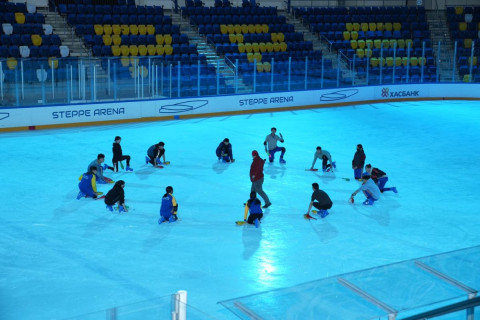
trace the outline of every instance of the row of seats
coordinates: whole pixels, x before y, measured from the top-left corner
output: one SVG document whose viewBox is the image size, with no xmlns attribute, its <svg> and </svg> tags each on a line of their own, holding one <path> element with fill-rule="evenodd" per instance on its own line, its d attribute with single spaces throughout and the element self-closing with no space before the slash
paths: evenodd
<svg viewBox="0 0 480 320">
<path fill-rule="evenodd" d="M 162 7 L 158 6 L 154 6 L 116 5 L 112 6 L 108 5 L 93 5 L 59 4 L 58 6 L 60 14 L 102 14 L 106 15 L 109 14 L 137 15 L 163 15 L 164 12 Z"/>
<path fill-rule="evenodd" d="M 225 16 L 229 15 L 234 16 L 242 15 L 247 16 L 252 16 L 277 15 L 277 7 L 224 7 L 220 8 L 210 7 L 181 7 L 182 15 L 183 17 L 205 15 L 203 16 L 210 15 Z"/>
<path fill-rule="evenodd" d="M 44 24 L 45 22 L 45 18 L 42 14 L 36 13 L 29 13 L 25 14 L 21 13 L 19 14 L 11 12 L 4 12 L 0 11 L 0 23 L 8 23 L 13 24 L 20 23 L 18 24 L 31 23 L 37 23 Z"/>
<path fill-rule="evenodd" d="M 279 42 L 298 42 L 304 40 L 303 33 L 265 33 L 256 35 L 244 34 L 227 34 L 229 35 L 221 34 L 207 34 L 207 42 L 212 43 L 266 43 L 270 42 L 274 43 Z"/>
<path fill-rule="evenodd" d="M 67 21 L 70 25 L 83 24 L 124 24 L 129 25 L 145 24 L 172 25 L 172 20 L 171 16 L 151 15 L 114 15 L 92 14 L 67 14 Z"/>
<path fill-rule="evenodd" d="M 245 15 L 219 15 L 221 16 L 213 15 L 195 15 L 190 17 L 190 22 L 193 24 L 286 24 L 286 16 L 269 15 L 265 16 Z"/>
<path fill-rule="evenodd" d="M 126 36 L 131 35 L 135 36 L 137 35 L 141 36 L 145 35 L 168 34 L 180 36 L 180 29 L 179 25 L 115 25 L 111 26 L 107 25 L 103 27 L 103 33 L 100 33 L 101 30 L 98 27 L 96 32 L 95 30 L 95 26 L 90 24 L 91 25 L 83 24 L 78 24 L 75 28 L 76 34 L 81 35 L 92 35 L 96 34 L 99 35 L 103 34 L 108 35 L 112 34 L 115 35 L 124 35 Z"/>
<path fill-rule="evenodd" d="M 15 24 L 3 23 L 2 28 L 3 34 L 9 35 L 14 34 L 44 34 L 49 35 L 53 33 L 53 27 L 49 24 Z"/>
<path fill-rule="evenodd" d="M 0 12 L 11 12 L 16 13 L 14 12 L 29 13 L 35 13 L 36 11 L 36 6 L 31 4 L 22 3 L 6 2 L 0 2 Z"/>
<path fill-rule="evenodd" d="M 290 24 L 277 24 L 267 25 L 265 24 L 261 25 L 259 24 L 255 25 L 251 24 L 249 25 L 245 24 L 229 25 L 210 24 L 206 25 L 198 25 L 198 32 L 201 34 L 250 34 L 273 33 L 281 33 L 294 32 L 294 26 Z"/>
<path fill-rule="evenodd" d="M 223 44 L 221 43 L 217 43 L 216 46 L 217 53 L 221 54 L 230 53 L 245 53 L 258 52 L 262 53 L 267 52 L 283 52 L 306 51 L 313 50 L 313 46 L 312 42 L 287 42 L 282 42 L 280 43 L 249 43 L 231 44 L 227 43 Z"/>
<path fill-rule="evenodd" d="M 26 58 L 29 57 L 67 57 L 69 54 L 69 48 L 66 46 L 51 45 L 31 46 L 32 47 L 24 46 L 20 46 L 12 45 L 8 46 L 4 45 L 0 45 L 0 57 L 13 57 L 17 58 L 22 57 Z"/>
<path fill-rule="evenodd" d="M 359 7 L 296 7 L 293 9 L 295 16 L 316 15 L 346 15 L 351 14 L 351 15 L 374 14 L 386 14 L 395 15 L 406 14 L 408 15 L 425 14 L 425 8 L 421 6 L 414 7 L 400 6 L 373 6 L 368 7 L 363 6 Z"/>
<path fill-rule="evenodd" d="M 9 46 L 13 45 L 18 46 L 33 46 L 50 45 L 54 45 L 61 46 L 61 41 L 58 35 L 37 35 L 32 35 L 0 35 L 0 44 Z"/>
<path fill-rule="evenodd" d="M 174 54 L 183 55 L 188 61 L 192 60 L 198 60 L 198 55 L 196 49 L 192 50 L 188 47 L 175 47 L 168 45 L 131 45 L 129 46 L 125 45 L 119 46 L 115 45 L 111 46 L 105 45 L 94 45 L 92 48 L 93 54 L 96 56 L 145 56 L 149 55 L 150 56 L 171 55 Z"/>
<path fill-rule="evenodd" d="M 296 55 L 289 55 L 289 52 L 268 52 L 262 53 L 262 60 L 271 62 L 273 59 L 273 64 L 277 61 L 288 61 L 290 57 L 292 61 L 301 61 L 305 62 L 305 61 L 308 56 L 308 60 L 312 62 L 312 60 L 316 64 L 320 63 L 322 59 L 322 51 L 307 51 L 302 53 L 301 58 Z M 225 53 L 225 58 L 233 62 L 237 61 L 240 63 L 248 63 L 248 54 L 240 53 Z M 327 59 L 324 60 L 327 61 Z"/>
<path fill-rule="evenodd" d="M 164 45 L 162 44 L 171 45 L 184 45 L 188 46 L 188 38 L 185 34 L 179 35 L 168 35 L 156 34 L 158 35 L 138 36 L 117 36 L 119 35 L 110 36 L 84 35 L 84 43 L 89 46 L 96 45 L 123 45 L 132 45 L 153 44 Z"/>
<path fill-rule="evenodd" d="M 340 49 L 346 50 L 350 49 L 352 45 L 352 40 L 338 40 L 334 41 L 330 41 L 332 49 L 337 50 L 342 50 Z M 424 40 L 417 39 L 413 39 L 412 43 L 412 47 L 415 48 L 423 48 L 425 45 L 425 48 L 430 48 L 431 50 L 431 40 L 429 39 L 422 39 Z M 368 43 L 374 43 L 376 39 L 372 39 L 362 40 L 364 39 L 356 41 L 358 46 L 359 42 L 363 47 L 363 42 L 365 42 L 365 47 L 368 47 Z M 382 42 L 388 39 L 381 39 Z M 406 46 L 408 46 L 407 41 L 405 45 Z M 370 46 L 371 49 L 375 46 Z M 396 39 L 399 40 L 403 40 L 401 39 Z M 409 41 L 411 40 L 406 40 Z"/>
<path fill-rule="evenodd" d="M 332 15 L 328 16 L 322 15 L 313 15 L 307 16 L 307 15 L 302 18 L 304 23 L 322 22 L 323 23 L 334 23 L 339 21 L 351 23 L 375 23 L 379 21 L 386 22 L 398 22 L 403 23 L 407 22 L 411 23 L 418 22 L 426 22 L 426 15 L 412 15 L 414 16 L 406 15 Z"/>
<path fill-rule="evenodd" d="M 450 23 L 449 24 L 450 30 L 455 31 L 468 31 L 466 30 L 472 31 L 476 31 L 480 29 L 480 22 L 468 22 L 470 23 L 464 22 L 452 22 Z M 475 16 L 474 18 L 480 19 L 480 14 L 479 16 Z"/>
<path fill-rule="evenodd" d="M 393 33 L 389 31 L 370 31 L 366 32 L 360 31 L 358 32 L 354 31 L 350 32 L 346 31 L 342 32 L 339 31 L 335 32 L 331 31 L 327 32 L 319 32 L 319 36 L 320 35 L 332 41 L 335 40 L 362 40 L 385 39 L 400 39 L 409 38 L 422 39 L 430 37 L 430 32 L 426 30 L 420 31 L 419 29 L 412 34 L 408 29 L 403 31 L 393 31 Z"/>
<path fill-rule="evenodd" d="M 397 50 L 410 48 L 410 50 L 417 49 L 422 49 L 422 45 L 420 45 L 413 40 L 409 39 L 382 39 L 384 40 L 378 39 L 373 40 L 350 40 L 350 47 L 353 49 L 361 48 L 362 49 L 370 48 L 371 49 L 375 49 L 373 48 L 379 49 L 383 47 L 383 49 L 396 48 Z M 417 44 L 417 46 L 414 45 Z"/>
</svg>

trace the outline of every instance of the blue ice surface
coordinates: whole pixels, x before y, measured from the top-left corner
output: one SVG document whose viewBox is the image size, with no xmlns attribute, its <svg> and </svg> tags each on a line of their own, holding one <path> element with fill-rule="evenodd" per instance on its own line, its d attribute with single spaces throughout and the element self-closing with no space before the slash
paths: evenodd
<svg viewBox="0 0 480 320">
<path fill-rule="evenodd" d="M 479 244 L 480 110 L 477 102 L 453 101 L 392 103 L 183 120 L 8 133 L 0 135 L 1 164 L 0 209 L 0 319 L 60 319 L 167 295 L 181 289 L 188 290 L 188 303 L 219 319 L 235 319 L 234 315 L 217 303 L 222 300 L 288 286 L 339 274 L 471 246 Z M 111 147 L 115 135 L 121 135 L 124 154 L 131 155 L 134 172 L 105 173 L 109 178 L 126 180 L 125 192 L 130 211 L 122 215 L 107 211 L 103 202 L 89 199 L 76 200 L 78 179 L 100 152 L 107 155 L 107 163 L 111 164 Z M 260 227 L 236 226 L 234 221 L 243 219 L 243 204 L 248 198 L 251 184 L 249 178 L 252 150 L 257 149 L 264 158 L 263 142 L 273 126 L 284 135 L 287 165 L 278 164 L 278 152 L 274 164 L 266 164 L 264 188 L 272 202 Z M 353 178 L 351 162 L 357 143 L 363 143 L 368 162 L 388 173 L 388 186 L 397 186 L 399 194 L 387 192 L 372 206 L 362 206 L 363 196 L 358 194 L 352 206 L 347 201 L 360 182 L 341 178 Z M 302 218 L 309 205 L 313 181 L 330 195 L 334 204 L 327 218 L 314 221 Z M 181 222 L 157 225 L 161 198 L 167 185 L 173 186 Z M 309 172 L 316 146 L 329 150 L 337 164 L 336 173 Z M 144 157 L 149 146 L 160 141 L 165 141 L 166 159 L 172 162 L 162 170 L 145 165 Z M 214 150 L 226 136 L 231 141 L 236 162 L 230 165 L 218 162 Z M 99 191 L 107 192 L 112 185 L 98 185 Z"/>
</svg>

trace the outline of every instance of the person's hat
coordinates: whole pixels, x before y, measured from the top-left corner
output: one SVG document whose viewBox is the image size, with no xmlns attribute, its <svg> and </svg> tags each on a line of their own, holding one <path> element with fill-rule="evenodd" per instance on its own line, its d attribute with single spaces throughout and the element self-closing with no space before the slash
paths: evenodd
<svg viewBox="0 0 480 320">
<path fill-rule="evenodd" d="M 252 152 L 252 156 L 258 156 L 259 155 L 258 152 L 259 151 L 253 150 Z"/>
</svg>

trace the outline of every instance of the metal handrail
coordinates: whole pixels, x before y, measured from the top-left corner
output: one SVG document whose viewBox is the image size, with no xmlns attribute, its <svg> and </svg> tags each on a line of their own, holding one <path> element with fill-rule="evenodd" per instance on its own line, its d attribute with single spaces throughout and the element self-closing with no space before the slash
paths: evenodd
<svg viewBox="0 0 480 320">
<path fill-rule="evenodd" d="M 401 320 L 420 320 L 429 319 L 456 312 L 480 306 L 480 296 L 475 298 L 471 299 L 446 306 L 442 307 L 416 315 L 404 318 Z"/>
</svg>

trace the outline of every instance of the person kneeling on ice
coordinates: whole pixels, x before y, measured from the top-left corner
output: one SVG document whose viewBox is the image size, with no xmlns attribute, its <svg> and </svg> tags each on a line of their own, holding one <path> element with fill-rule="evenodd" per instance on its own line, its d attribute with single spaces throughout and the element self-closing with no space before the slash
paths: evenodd
<svg viewBox="0 0 480 320">
<path fill-rule="evenodd" d="M 155 167 L 159 167 L 161 163 L 160 158 L 163 157 L 163 163 L 168 164 L 165 159 L 165 151 L 164 146 L 165 146 L 164 142 L 158 142 L 160 143 L 150 146 L 147 152 L 148 157 L 145 158 L 147 164 L 150 163 Z"/>
<path fill-rule="evenodd" d="M 318 209 L 318 214 L 323 218 L 325 217 L 330 213 L 326 210 L 331 208 L 333 204 L 333 203 L 327 193 L 322 190 L 319 189 L 319 187 L 318 183 L 312 183 L 312 187 L 313 191 L 311 198 L 311 203 L 310 201 L 309 207 L 305 216 L 307 219 L 309 216 L 309 214 L 312 207 L 313 206 Z"/>
<path fill-rule="evenodd" d="M 118 180 L 115 184 L 111 190 L 106 194 L 104 202 L 105 202 L 106 206 L 107 209 L 113 212 L 113 205 L 118 204 L 118 211 L 121 212 L 128 212 L 128 208 L 125 204 L 125 195 L 124 191 L 125 183 L 123 180 Z"/>
<path fill-rule="evenodd" d="M 377 168 L 372 168 L 371 164 L 367 164 L 365 167 L 365 171 L 366 171 L 363 175 L 363 179 L 365 179 L 369 176 L 372 178 L 377 185 L 380 190 L 381 194 L 385 191 L 393 191 L 394 193 L 398 193 L 396 187 L 385 188 L 385 184 L 387 183 L 388 179 L 388 177 L 386 173 L 381 170 Z"/>
<path fill-rule="evenodd" d="M 232 146 L 229 142 L 229 138 L 225 138 L 219 145 L 216 150 L 216 154 L 218 158 L 218 160 L 221 160 L 228 163 L 231 162 L 236 162 L 233 158 L 232 150 Z"/>
<path fill-rule="evenodd" d="M 333 171 L 333 168 L 336 168 L 336 163 L 332 161 L 331 154 L 326 150 L 322 150 L 321 146 L 317 146 L 312 165 L 310 169 L 310 170 L 314 170 L 314 166 L 317 160 L 318 159 L 322 159 L 322 169 L 324 172 L 327 171 Z M 326 163 L 329 162 L 329 164 Z"/>
<path fill-rule="evenodd" d="M 78 200 L 83 197 L 86 197 L 97 198 L 96 183 L 96 176 L 97 170 L 95 166 L 91 166 L 88 172 L 84 173 L 79 179 L 80 181 L 78 185 L 80 190 L 77 196 L 77 200 Z"/>
<path fill-rule="evenodd" d="M 357 193 L 361 191 L 363 192 L 367 199 L 362 203 L 365 205 L 372 205 L 375 201 L 379 200 L 381 194 L 380 190 L 373 180 L 369 177 L 366 177 L 366 179 L 362 184 L 360 188 L 358 188 L 351 196 L 350 201 L 352 204 L 354 200 L 353 200 Z"/>
<path fill-rule="evenodd" d="M 256 196 L 256 192 L 252 191 L 250 194 L 250 198 L 245 205 L 244 217 L 244 221 L 248 223 L 249 224 L 254 224 L 258 228 L 260 222 L 263 216 L 263 212 L 261 206 L 261 202 Z M 247 220 L 247 215 L 248 215 L 248 219 Z M 250 214 L 249 216 L 248 214 L 249 212 Z"/>
<path fill-rule="evenodd" d="M 178 205 L 174 196 L 173 195 L 173 187 L 169 186 L 166 187 L 166 192 L 162 198 L 162 201 L 160 211 L 160 218 L 158 221 L 159 225 L 160 224 L 166 221 L 173 222 L 174 222 L 178 219 L 177 215 Z"/>
<path fill-rule="evenodd" d="M 100 184 L 113 183 L 113 180 L 109 178 L 103 176 L 103 173 L 104 167 L 114 171 L 114 168 L 107 165 L 103 165 L 103 164 L 105 160 L 105 155 L 101 153 L 97 155 L 97 159 L 93 161 L 90 163 L 88 168 L 95 167 L 96 167 L 96 182 Z"/>
</svg>

